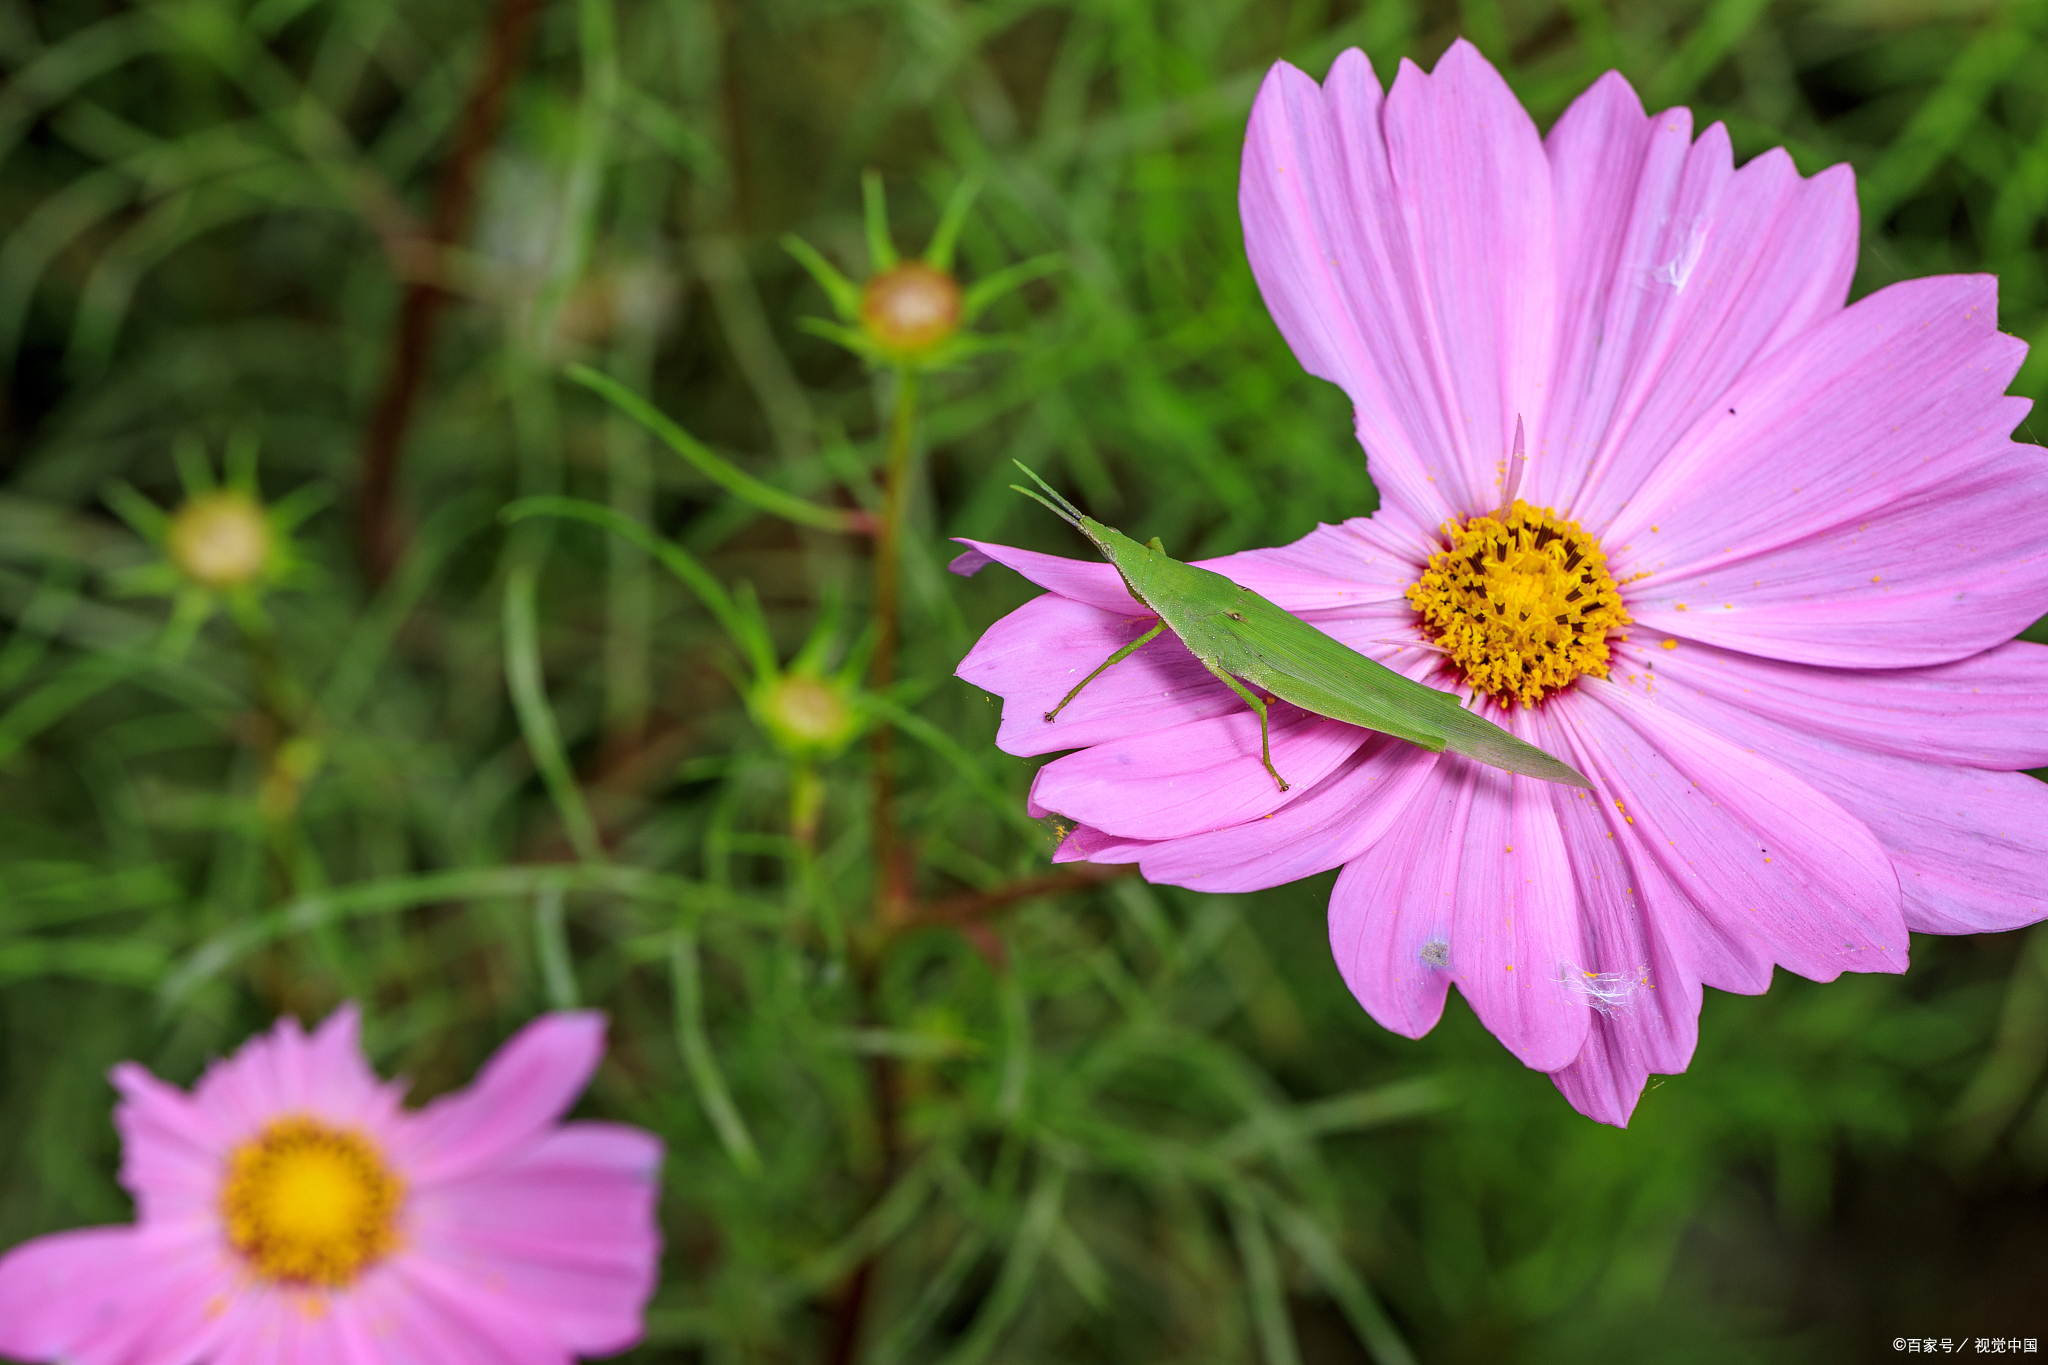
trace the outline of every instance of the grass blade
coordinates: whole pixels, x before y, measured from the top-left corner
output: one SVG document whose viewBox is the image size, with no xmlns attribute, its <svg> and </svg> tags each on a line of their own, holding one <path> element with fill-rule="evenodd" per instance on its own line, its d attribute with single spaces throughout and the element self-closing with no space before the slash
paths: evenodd
<svg viewBox="0 0 2048 1365">
<path fill-rule="evenodd" d="M 604 398 L 640 424 L 707 477 L 733 495 L 767 512 L 802 525 L 842 533 L 866 533 L 872 523 L 865 512 L 823 506 L 789 494 L 748 474 L 712 452 L 646 400 L 604 374 L 583 365 L 571 365 L 567 372 L 570 378 Z"/>
<path fill-rule="evenodd" d="M 679 932 L 673 936 L 671 959 L 677 1038 L 696 1094 L 730 1159 L 747 1175 L 759 1174 L 762 1162 L 750 1133 L 733 1100 L 705 1030 L 702 1013 L 700 961 L 694 933 Z"/>
</svg>

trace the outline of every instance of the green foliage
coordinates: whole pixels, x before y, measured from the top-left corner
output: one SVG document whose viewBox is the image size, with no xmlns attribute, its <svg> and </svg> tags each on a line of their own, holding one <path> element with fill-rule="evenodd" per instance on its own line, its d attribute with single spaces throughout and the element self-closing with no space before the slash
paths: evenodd
<svg viewBox="0 0 2048 1365">
<path fill-rule="evenodd" d="M 1894 1335 L 2035 1331 L 2028 1298 L 1974 1287 L 1972 1242 L 1864 1212 L 1946 1199 L 1952 1226 L 2032 1229 L 2048 1154 L 2046 941 L 1916 942 L 1914 973 L 1708 998 L 1697 1061 L 1650 1093 L 1625 1134 L 1582 1120 L 1456 1006 L 1420 1044 L 1378 1031 L 1342 990 L 1322 935 L 1328 877 L 1254 897 L 1210 897 L 1046 869 L 1051 837 L 1022 816 L 1029 765 L 994 751 L 995 704 L 949 675 L 980 630 L 1031 592 L 1009 576 L 946 577 L 952 534 L 1074 550 L 1006 486 L 1012 457 L 1046 470 L 1094 511 L 1194 558 L 1280 542 L 1375 505 L 1340 393 L 1301 374 L 1258 302 L 1236 225 L 1236 166 L 1251 92 L 1276 57 L 1320 73 L 1343 45 L 1430 62 L 1460 30 L 1481 44 L 1545 125 L 1602 69 L 1729 126 L 1742 156 L 1784 143 L 1806 170 L 1854 161 L 1866 205 L 1861 291 L 1934 270 L 1996 270 L 2003 328 L 2036 343 L 2016 390 L 2048 392 L 2048 6 L 1917 0 L 1252 4 L 1239 0 L 654 0 L 544 5 L 478 174 L 474 221 L 449 250 L 427 239 L 499 7 L 469 0 L 0 1 L 0 352 L 8 363 L 0 549 L 0 1240 L 124 1217 L 104 1068 L 130 1056 L 181 1082 L 277 1015 L 362 1000 L 375 1060 L 438 1093 L 534 1011 L 580 1002 L 610 1012 L 613 1047 L 587 1108 L 653 1128 L 669 1142 L 664 1275 L 637 1360 L 824 1361 L 857 1325 L 863 1361 L 1451 1361 L 1852 1359 Z M 372 577 L 347 514 L 315 512 L 291 533 L 304 578 L 265 587 L 262 611 L 193 615 L 121 590 L 160 558 L 119 516 L 178 505 L 180 451 L 260 447 L 262 496 L 355 501 L 367 430 L 397 371 L 420 381 L 401 447 L 395 567 Z M 871 258 L 863 169 L 880 170 L 900 241 L 938 241 L 999 345 L 917 378 L 868 366 L 799 321 L 847 305 Z M 889 750 L 901 866 L 875 866 L 874 747 L 794 744 L 757 724 L 765 678 L 828 678 Z M 866 588 L 871 528 L 899 526 L 900 616 L 888 647 Z M 409 286 L 446 291 L 431 348 L 405 359 Z"/>
</svg>

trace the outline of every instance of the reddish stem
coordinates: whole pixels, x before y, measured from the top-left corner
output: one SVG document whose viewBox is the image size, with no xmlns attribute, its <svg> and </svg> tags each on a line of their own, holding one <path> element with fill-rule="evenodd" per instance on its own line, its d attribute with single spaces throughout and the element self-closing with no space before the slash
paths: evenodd
<svg viewBox="0 0 2048 1365">
<path fill-rule="evenodd" d="M 401 555 L 406 536 L 394 507 L 400 455 L 426 373 L 438 317 L 450 295 L 429 277 L 409 283 L 400 306 L 387 378 L 366 432 L 361 458 L 362 478 L 358 511 L 360 554 L 373 581 L 382 583 Z M 491 25 L 486 53 L 470 93 L 438 181 L 425 255 L 465 241 L 474 214 L 482 157 L 497 136 L 507 94 L 522 60 L 534 22 L 545 0 L 501 0 Z"/>
</svg>

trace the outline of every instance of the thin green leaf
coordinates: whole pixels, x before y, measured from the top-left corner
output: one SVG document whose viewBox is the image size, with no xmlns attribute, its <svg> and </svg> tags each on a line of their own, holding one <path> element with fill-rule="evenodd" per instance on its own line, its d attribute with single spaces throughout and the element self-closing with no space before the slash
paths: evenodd
<svg viewBox="0 0 2048 1365">
<path fill-rule="evenodd" d="M 529 565 L 514 567 L 507 576 L 503 613 L 505 669 L 509 690 L 529 749 L 560 816 L 568 838 L 583 862 L 600 862 L 605 858 L 598 832 L 570 767 L 547 696 L 539 654 L 535 602 L 535 573 Z"/>
<path fill-rule="evenodd" d="M 707 568 L 682 548 L 629 517 L 609 507 L 579 499 L 552 495 L 521 499 L 505 507 L 500 515 L 507 523 L 533 516 L 558 516 L 583 521 L 606 528 L 649 553 L 697 596 L 732 640 L 754 664 L 757 674 L 776 667 L 772 649 L 764 658 L 761 651 L 762 633 Z"/>
<path fill-rule="evenodd" d="M 695 1092 L 730 1159 L 747 1175 L 757 1175 L 762 1170 L 759 1152 L 744 1121 L 732 1099 L 704 1026 L 699 956 L 695 933 L 680 931 L 672 935 L 671 966 L 677 1039 Z"/>
<path fill-rule="evenodd" d="M 928 721 L 883 696 L 867 693 L 858 698 L 860 706 L 883 718 L 905 734 L 923 744 L 944 759 L 996 810 L 1020 830 L 1028 829 L 1035 837 L 1040 827 L 1025 812 L 1017 797 L 997 783 L 984 768 L 957 740 Z"/>
<path fill-rule="evenodd" d="M 2031 61 L 2038 63 L 2030 36 L 2009 18 L 2001 18 L 1985 26 L 1947 70 L 1942 81 L 1867 174 L 1859 177 L 1858 189 L 1865 223 L 1873 227 L 1881 224 L 1902 201 L 1920 187 L 1948 154 L 1979 122 L 1988 99 L 2008 73 Z"/>
<path fill-rule="evenodd" d="M 1269 1209 L 1281 1234 L 1335 1301 L 1378 1365 L 1417 1365 L 1414 1356 L 1370 1290 L 1333 1243 L 1305 1213 L 1276 1203 Z"/>
<path fill-rule="evenodd" d="M 870 522 L 865 513 L 821 506 L 787 493 L 745 473 L 709 450 L 648 402 L 608 376 L 582 365 L 571 365 L 566 372 L 571 379 L 602 396 L 662 440 L 664 444 L 726 490 L 762 510 L 802 525 L 843 533 L 866 532 Z"/>
<path fill-rule="evenodd" d="M 994 1348 L 999 1337 L 1026 1299 L 1063 1206 L 1067 1170 L 1058 1159 L 1044 1159 L 995 1285 L 959 1344 L 943 1358 L 943 1365 L 978 1365 Z"/>
<path fill-rule="evenodd" d="M 1065 266 L 1065 256 L 1059 253 L 1048 253 L 1014 264 L 980 280 L 963 292 L 961 309 L 962 327 L 970 325 L 990 306 L 1001 298 L 1027 283 L 1054 273 Z"/>
<path fill-rule="evenodd" d="M 54 677 L 0 714 L 0 765 L 4 765 L 27 743 L 96 695 L 132 674 L 141 666 L 141 660 L 130 656 L 93 655 L 73 661 Z"/>
<path fill-rule="evenodd" d="M 858 1223 L 844 1237 L 800 1265 L 790 1277 L 790 1288 L 799 1296 L 810 1297 L 839 1283 L 861 1263 L 892 1243 L 924 1208 L 934 1187 L 933 1159 L 926 1156 L 903 1173 Z"/>
<path fill-rule="evenodd" d="M 136 532 L 153 543 L 161 544 L 167 535 L 170 522 L 168 514 L 124 480 L 115 479 L 108 482 L 101 490 L 102 500 Z"/>
<path fill-rule="evenodd" d="M 556 864 L 470 868 L 367 882 L 301 897 L 211 939 L 189 954 L 166 978 L 161 991 L 167 1003 L 176 1004 L 197 986 L 268 943 L 345 920 L 444 902 L 529 898 L 552 885 L 566 893 L 600 893 L 665 907 L 680 907 L 685 915 L 716 911 L 769 924 L 781 923 L 786 913 L 781 907 L 755 901 L 726 889 L 638 868 L 600 864 Z"/>
<path fill-rule="evenodd" d="M 862 177 L 864 227 L 871 261 L 871 271 L 878 274 L 894 268 L 899 260 L 889 229 L 884 186 L 881 176 L 875 170 L 866 170 Z"/>
<path fill-rule="evenodd" d="M 185 496 L 190 499 L 215 490 L 217 483 L 211 463 L 202 440 L 195 432 L 180 432 L 172 441 L 173 458 Z"/>
<path fill-rule="evenodd" d="M 1246 1274 L 1246 1288 L 1250 1299 L 1253 1317 L 1267 1365 L 1300 1365 L 1300 1355 L 1287 1309 L 1277 1264 L 1264 1222 L 1251 1198 L 1241 1195 L 1226 1200 L 1232 1230 Z"/>
<path fill-rule="evenodd" d="M 1444 1085 L 1431 1077 L 1386 1085 L 1276 1111 L 1270 1121 L 1247 1121 L 1212 1145 L 1211 1152 L 1224 1161 L 1240 1161 L 1254 1155 L 1273 1152 L 1286 1144 L 1310 1141 L 1328 1133 L 1360 1130 L 1442 1109 L 1452 1098 Z"/>
<path fill-rule="evenodd" d="M 927 264 L 943 272 L 951 273 L 957 241 L 981 185 L 980 176 L 971 174 L 964 177 L 948 200 L 923 258 Z"/>
<path fill-rule="evenodd" d="M 805 240 L 793 234 L 785 234 L 780 240 L 782 245 L 813 277 L 824 290 L 843 322 L 853 324 L 859 321 L 862 288 L 845 276 Z"/>
<path fill-rule="evenodd" d="M 39 939 L 16 939 L 0 943 L 0 983 L 39 978 L 56 977 L 140 987 L 153 987 L 166 968 L 168 959 L 162 946 L 131 937 L 71 937 Z"/>
<path fill-rule="evenodd" d="M 965 1230 L 954 1244 L 936 1274 L 931 1275 L 915 1303 L 892 1324 L 889 1331 L 871 1350 L 876 1365 L 896 1365 L 907 1358 L 916 1344 L 939 1318 L 987 1249 L 992 1238 L 986 1229 L 976 1226 Z"/>
<path fill-rule="evenodd" d="M 559 884 L 543 886 L 534 898 L 534 935 L 545 994 L 551 1010 L 571 1010 L 577 1008 L 579 996 L 567 938 L 564 910 L 564 894 Z"/>
</svg>

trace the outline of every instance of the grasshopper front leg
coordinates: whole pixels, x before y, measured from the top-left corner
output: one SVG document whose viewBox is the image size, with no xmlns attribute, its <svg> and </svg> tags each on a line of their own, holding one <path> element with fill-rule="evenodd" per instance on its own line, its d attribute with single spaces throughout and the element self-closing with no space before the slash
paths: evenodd
<svg viewBox="0 0 2048 1365">
<path fill-rule="evenodd" d="M 1258 714 L 1261 726 L 1262 762 L 1282 792 L 1289 790 L 1289 785 L 1278 773 L 1271 760 L 1270 753 L 1268 710 L 1266 703 L 1231 674 L 1205 659 L 1203 663 L 1209 671 L 1223 681 Z"/>
<path fill-rule="evenodd" d="M 1114 652 L 1100 665 L 1078 684 L 1074 686 L 1052 710 L 1043 713 L 1044 722 L 1052 723 L 1058 713 L 1090 682 L 1110 667 L 1128 657 L 1165 630 L 1165 622 L 1161 619 L 1151 630 Z"/>
</svg>

